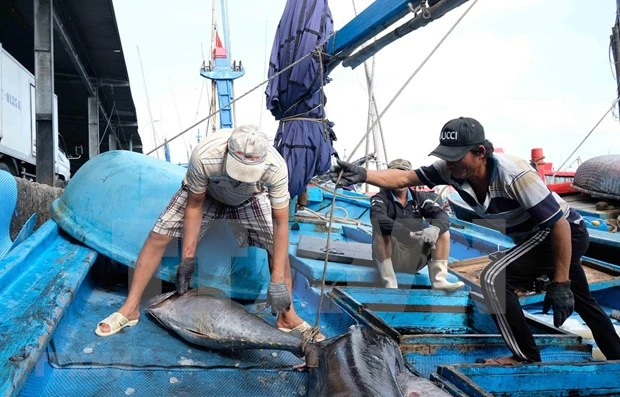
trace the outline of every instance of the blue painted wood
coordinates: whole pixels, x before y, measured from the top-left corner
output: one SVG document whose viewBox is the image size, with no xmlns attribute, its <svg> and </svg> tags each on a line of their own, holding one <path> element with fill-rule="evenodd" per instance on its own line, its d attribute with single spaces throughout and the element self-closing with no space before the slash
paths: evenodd
<svg viewBox="0 0 620 397">
<path fill-rule="evenodd" d="M 498 334 L 499 332 L 487 309 L 482 297 L 478 294 L 462 290 L 449 293 L 419 288 L 409 290 L 401 289 L 395 290 L 391 289 L 356 287 L 334 287 L 329 295 L 350 313 L 363 323 L 393 335 L 398 338 L 406 335 L 424 333 L 447 334 Z M 532 333 L 538 335 L 567 334 L 567 332 L 556 328 L 525 312 L 526 319 Z"/>
<path fill-rule="evenodd" d="M 477 359 L 510 355 L 511 354 L 490 315 L 485 313 L 485 307 L 481 305 L 478 297 L 470 296 L 468 292 L 460 291 L 449 294 L 442 292 L 423 289 L 402 290 L 356 287 L 335 287 L 329 296 L 362 324 L 378 329 L 399 340 L 403 356 L 410 367 L 427 378 L 440 365 L 472 363 Z M 563 332 L 538 321 L 530 316 L 525 315 L 544 360 L 551 361 L 580 362 L 592 359 L 592 346 L 582 343 L 581 337 Z"/>
<path fill-rule="evenodd" d="M 327 52 L 332 55 L 336 55 L 343 51 L 350 52 L 355 48 L 359 46 L 385 29 L 395 22 L 409 13 L 409 3 L 416 7 L 422 2 L 419 0 L 376 0 L 345 25 L 332 36 L 328 42 L 327 48 Z"/>
<path fill-rule="evenodd" d="M 594 229 L 588 229 L 588 232 L 592 241 L 613 248 L 620 250 L 620 233 L 618 232 L 613 233 L 605 231 Z"/>
<path fill-rule="evenodd" d="M 9 232 L 10 228 L 10 224 L 15 210 L 17 197 L 17 185 L 14 177 L 8 172 L 0 170 L 0 203 L 2 203 L 0 206 L 0 260 L 11 249 L 12 245 Z"/>
<path fill-rule="evenodd" d="M 327 268 L 326 281 L 331 284 L 358 285 L 378 285 L 379 281 L 379 272 L 375 267 L 361 266 L 330 262 Z M 311 285 L 320 285 L 323 276 L 324 260 L 305 258 L 300 257 L 296 255 L 297 249 L 297 242 L 300 232 L 296 231 L 291 231 L 290 235 L 291 241 L 289 248 L 289 256 L 292 268 L 298 271 L 310 280 Z M 415 274 L 403 273 L 396 273 L 399 285 L 405 286 L 409 285 L 426 286 L 430 289 L 430 281 L 427 268 L 423 268 L 420 272 Z M 450 274 L 447 278 L 452 281 L 456 281 L 457 277 Z M 311 233 L 304 233 L 308 235 L 316 235 Z"/>
<path fill-rule="evenodd" d="M 403 290 L 397 290 L 377 288 L 347 287 L 337 289 L 334 293 L 338 295 L 339 293 L 346 294 L 359 311 L 366 311 L 379 318 L 388 326 L 394 328 L 402 334 L 411 332 L 446 333 L 459 334 L 476 332 L 470 328 L 469 314 L 472 309 L 468 291 L 458 291 L 447 294 L 441 291 L 423 289 Z"/>
<path fill-rule="evenodd" d="M 477 359 L 485 359 L 491 357 L 509 356 L 511 353 L 502 337 L 498 334 L 483 334 L 477 335 L 473 334 L 457 335 L 421 334 L 417 335 L 401 335 L 400 344 L 404 359 L 414 369 L 426 377 L 430 376 L 440 365 L 474 364 Z M 592 345 L 582 344 L 582 338 L 574 335 L 535 335 L 536 344 L 540 349 L 543 362 L 584 362 L 592 359 Z"/>
<path fill-rule="evenodd" d="M 616 287 L 603 289 L 592 292 L 593 296 L 602 307 L 610 309 L 620 310 L 620 287 Z M 611 312 L 611 310 L 608 311 Z"/>
<path fill-rule="evenodd" d="M 314 186 L 310 186 L 307 188 L 308 196 L 308 202 L 311 203 L 321 203 L 323 200 L 323 191 L 321 188 Z"/>
<path fill-rule="evenodd" d="M 140 250 L 159 215 L 166 207 L 174 194 L 180 187 L 186 169 L 142 154 L 126 151 L 110 151 L 95 157 L 82 166 L 74 176 L 61 197 L 52 204 L 52 215 L 61 228 L 78 240 L 97 251 L 127 266 L 134 267 Z M 251 247 L 240 248 L 227 223 L 223 221 L 214 224 L 200 241 L 197 248 L 198 270 L 192 281 L 194 287 L 207 286 L 218 288 L 235 298 L 246 299 L 256 299 L 265 295 L 269 279 L 269 272 L 266 250 Z M 178 241 L 173 239 L 155 276 L 166 281 L 175 282 L 176 268 L 180 259 Z"/>
<path fill-rule="evenodd" d="M 445 313 L 433 312 L 432 307 L 428 307 L 430 311 L 402 312 L 394 311 L 384 312 L 375 310 L 374 314 L 392 327 L 400 331 L 405 328 L 408 332 L 427 333 L 466 334 L 468 334 L 476 332 L 467 325 L 469 317 L 466 313 Z"/>
<path fill-rule="evenodd" d="M 454 397 L 470 397 L 466 394 L 455 385 L 448 380 L 440 376 L 435 373 L 430 373 L 430 380 L 436 384 L 441 386 L 443 390 L 447 392 Z"/>
<path fill-rule="evenodd" d="M 365 208 L 370 208 L 370 197 L 364 194 L 342 189 L 337 189 L 336 193 L 337 195 L 337 203 L 348 203 Z M 333 190 L 324 190 L 323 193 L 324 200 L 330 205 L 333 198 Z"/>
<path fill-rule="evenodd" d="M 18 393 L 43 351 L 72 300 L 75 292 L 83 280 L 97 255 L 94 251 L 74 243 L 60 233 L 55 222 L 50 220 L 42 226 L 16 250 L 11 251 L 0 263 L 0 325 L 0 333 L 2 337 L 2 349 L 0 349 L 0 396 L 11 395 Z"/>
<path fill-rule="evenodd" d="M 428 310 L 432 310 L 431 306 L 448 307 L 456 306 L 461 307 L 471 305 L 471 301 L 469 295 L 469 291 L 457 291 L 449 293 L 442 291 L 426 289 L 400 290 L 394 289 L 355 287 L 348 287 L 339 289 L 352 297 L 359 302 L 362 302 L 367 305 L 378 304 L 384 304 L 393 306 L 395 310 L 402 310 L 403 306 L 410 305 L 421 306 L 421 310 L 425 310 L 422 307 L 426 306 Z"/>
<path fill-rule="evenodd" d="M 371 286 L 379 284 L 380 276 L 378 270 L 374 267 L 360 266 L 330 262 L 327 269 L 326 280 L 331 283 L 335 283 L 351 285 L 367 285 Z M 289 247 L 289 255 L 292 267 L 299 271 L 310 280 L 313 285 L 318 283 L 322 280 L 324 260 L 318 260 L 299 257 L 296 255 L 297 249 L 297 245 L 293 244 Z M 405 286 L 412 285 L 430 288 L 430 279 L 428 273 L 428 269 L 425 267 L 415 274 L 398 272 L 396 274 L 399 285 Z M 450 273 L 447 276 L 448 281 L 453 282 L 457 281 L 458 277 Z M 293 231 L 291 236 L 297 233 Z"/>
<path fill-rule="evenodd" d="M 515 245 L 512 239 L 498 231 L 479 225 L 459 219 L 451 217 L 450 219 L 451 227 L 451 234 L 462 236 L 470 242 L 475 245 L 476 243 L 481 244 L 481 247 L 490 247 L 488 252 L 492 252 L 509 248 Z"/>
<path fill-rule="evenodd" d="M 479 217 L 474 212 L 457 193 L 451 193 L 448 198 L 455 217 L 451 217 L 451 221 L 453 228 L 457 228 L 464 229 L 465 238 L 469 237 L 474 240 L 483 241 L 492 245 L 502 245 L 508 247 L 513 245 L 512 241 L 509 237 L 503 236 L 500 232 L 470 223 Z M 586 219 L 586 227 L 587 225 L 591 244 L 597 244 L 613 252 L 617 251 L 617 254 L 611 254 L 611 258 L 620 257 L 620 233 L 601 230 Z M 611 260 L 609 257 L 604 259 Z"/>
<path fill-rule="evenodd" d="M 371 233 L 357 227 L 342 226 L 343 235 L 350 240 L 368 244 L 372 244 L 372 235 Z"/>
<path fill-rule="evenodd" d="M 470 299 L 467 291 L 457 291 L 447 294 L 442 291 L 438 291 L 422 289 L 404 290 L 397 290 L 377 288 L 345 287 L 338 287 L 333 289 L 331 295 L 344 305 L 349 307 L 349 311 L 367 324 L 376 327 L 389 334 L 397 335 L 411 333 L 475 333 L 469 326 L 469 314 L 472 308 Z"/>
<path fill-rule="evenodd" d="M 9 251 L 13 249 L 28 238 L 32 234 L 34 230 L 37 219 L 37 213 L 33 213 L 30 217 L 24 224 L 13 242 Z"/>
<path fill-rule="evenodd" d="M 500 395 L 542 397 L 547 397 L 616 395 L 620 394 L 620 361 L 606 361 L 608 362 L 572 363 L 547 363 L 525 364 L 512 366 L 480 365 L 442 366 L 437 369 L 438 379 L 445 379 L 469 396 L 487 396 Z"/>
</svg>

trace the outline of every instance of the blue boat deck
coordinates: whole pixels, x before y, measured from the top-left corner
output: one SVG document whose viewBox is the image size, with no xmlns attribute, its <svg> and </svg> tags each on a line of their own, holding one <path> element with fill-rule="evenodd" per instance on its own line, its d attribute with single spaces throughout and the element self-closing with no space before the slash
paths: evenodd
<svg viewBox="0 0 620 397">
<path fill-rule="evenodd" d="M 441 365 L 468 364 L 491 357 L 509 356 L 511 354 L 491 317 L 486 310 L 486 306 L 467 291 L 458 291 L 447 294 L 443 292 L 424 289 L 398 290 L 352 287 L 335 287 L 329 295 L 363 324 L 377 328 L 398 340 L 405 360 L 414 371 L 428 378 Z M 582 362 L 592 360 L 592 346 L 582 343 L 582 338 L 562 331 L 537 320 L 527 315 L 528 324 L 541 350 L 541 355 L 544 361 L 561 362 Z"/>
<path fill-rule="evenodd" d="M 0 395 L 10 395 L 19 389 L 35 365 L 73 300 L 74 294 L 97 256 L 96 252 L 84 247 L 73 244 L 72 239 L 59 231 L 54 221 L 49 221 L 15 250 L 10 251 L 0 262 L 0 301 L 2 305 L 0 312 L 0 338 L 2 342 L 0 353 Z"/>
<path fill-rule="evenodd" d="M 89 276 L 76 293 L 74 300 L 26 382 L 21 392 L 21 396 L 41 396 L 80 395 L 84 396 L 117 395 L 151 396 L 155 395 L 186 396 L 220 395 L 224 396 L 269 395 L 304 396 L 308 374 L 292 368 L 304 362 L 287 351 L 263 350 L 246 350 L 223 353 L 210 351 L 198 346 L 193 346 L 162 327 L 143 308 L 138 326 L 123 329 L 119 334 L 104 338 L 96 336 L 94 332 L 97 323 L 120 306 L 127 295 L 127 283 L 114 285 L 114 290 L 108 290 L 98 284 L 100 269 L 93 268 Z M 331 302 L 327 301 L 321 316 L 321 330 L 328 338 L 341 334 L 358 322 Z M 315 308 L 307 303 L 307 296 L 299 287 L 294 303 L 300 315 L 313 324 L 316 314 Z M 259 313 L 260 317 L 273 324 L 275 320 L 268 310 Z M 255 303 L 247 303 L 248 310 L 256 310 Z"/>
<path fill-rule="evenodd" d="M 485 397 L 500 396 L 527 397 L 616 396 L 620 395 L 620 361 L 611 361 L 607 362 L 562 364 L 564 363 L 533 364 L 510 366 L 488 366 L 478 365 L 456 366 L 443 366 L 438 369 L 437 374 L 431 377 L 435 380 L 441 382 L 448 391 L 455 396 Z"/>
</svg>

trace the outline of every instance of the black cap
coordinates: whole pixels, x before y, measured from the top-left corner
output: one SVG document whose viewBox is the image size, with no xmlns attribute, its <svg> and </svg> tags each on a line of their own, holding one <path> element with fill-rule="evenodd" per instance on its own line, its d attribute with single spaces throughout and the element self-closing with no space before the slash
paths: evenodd
<svg viewBox="0 0 620 397">
<path fill-rule="evenodd" d="M 485 141 L 485 135 L 483 127 L 477 120 L 467 117 L 461 117 L 448 121 L 443 127 L 440 134 L 440 143 L 430 155 L 433 155 L 447 161 L 457 161 L 463 158 L 470 150 L 475 148 Z"/>
</svg>

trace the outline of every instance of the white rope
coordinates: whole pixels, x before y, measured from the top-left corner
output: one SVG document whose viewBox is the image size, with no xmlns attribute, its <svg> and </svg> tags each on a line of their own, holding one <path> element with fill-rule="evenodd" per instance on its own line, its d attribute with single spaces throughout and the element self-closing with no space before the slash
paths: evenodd
<svg viewBox="0 0 620 397">
<path fill-rule="evenodd" d="M 612 103 L 610 107 L 598 121 L 594 126 L 584 138 L 562 164 L 554 173 L 551 178 L 553 180 L 558 172 L 563 168 L 576 152 L 585 142 L 604 119 L 617 105 L 620 98 L 618 96 Z"/>
<path fill-rule="evenodd" d="M 333 220 L 339 223 L 346 224 L 350 224 L 358 226 L 364 226 L 371 227 L 371 225 L 355 219 L 350 219 L 347 217 L 344 218 L 335 216 L 334 215 Z M 312 210 L 306 207 L 304 210 L 312 215 L 316 218 L 321 220 L 330 221 L 329 217 L 325 214 Z M 344 208 L 340 207 L 335 207 L 335 209 L 339 209 L 344 210 Z M 298 217 L 305 217 L 302 215 L 295 215 Z M 331 228 L 331 222 L 330 225 Z M 346 209 L 345 212 L 346 214 Z"/>
<path fill-rule="evenodd" d="M 387 111 L 401 94 L 414 77 L 417 75 L 422 68 L 434 54 L 452 32 L 463 19 L 475 5 L 479 0 L 474 0 L 472 4 L 468 8 L 459 18 L 438 43 L 429 54 L 406 81 L 390 101 L 386 107 L 368 129 L 347 159 L 349 162 L 354 154 L 364 141 L 375 126 L 382 118 Z"/>
</svg>

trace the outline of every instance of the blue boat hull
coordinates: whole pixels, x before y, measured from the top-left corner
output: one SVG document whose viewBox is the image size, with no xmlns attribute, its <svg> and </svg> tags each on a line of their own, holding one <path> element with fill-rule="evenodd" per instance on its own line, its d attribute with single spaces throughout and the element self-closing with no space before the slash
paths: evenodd
<svg viewBox="0 0 620 397">
<path fill-rule="evenodd" d="M 61 197 L 52 204 L 52 216 L 61 228 L 82 243 L 102 254 L 127 266 L 134 267 L 140 250 L 150 231 L 176 191 L 180 188 L 186 169 L 145 155 L 126 151 L 110 151 L 102 154 L 88 161 L 74 176 Z M 221 289 L 234 298 L 249 300 L 264 298 L 269 278 L 269 271 L 266 251 L 252 247 L 240 248 L 229 227 L 224 223 L 218 223 L 209 229 L 199 243 L 197 250 L 197 275 L 193 279 L 193 287 L 213 287 Z M 169 245 L 156 275 L 161 280 L 175 282 L 176 268 L 180 260 L 180 240 L 175 239 Z"/>
<path fill-rule="evenodd" d="M 590 245 L 586 255 L 590 257 L 602 260 L 613 264 L 620 265 L 620 233 L 613 230 L 607 231 L 605 224 L 605 219 L 601 218 L 595 213 L 578 210 L 586 220 L 586 224 L 590 237 Z M 475 213 L 460 197 L 457 193 L 451 193 L 448 198 L 454 217 L 459 220 L 470 223 L 483 226 L 485 225 L 484 220 L 479 218 Z M 599 227 L 593 224 L 594 219 L 599 221 Z"/>
</svg>

